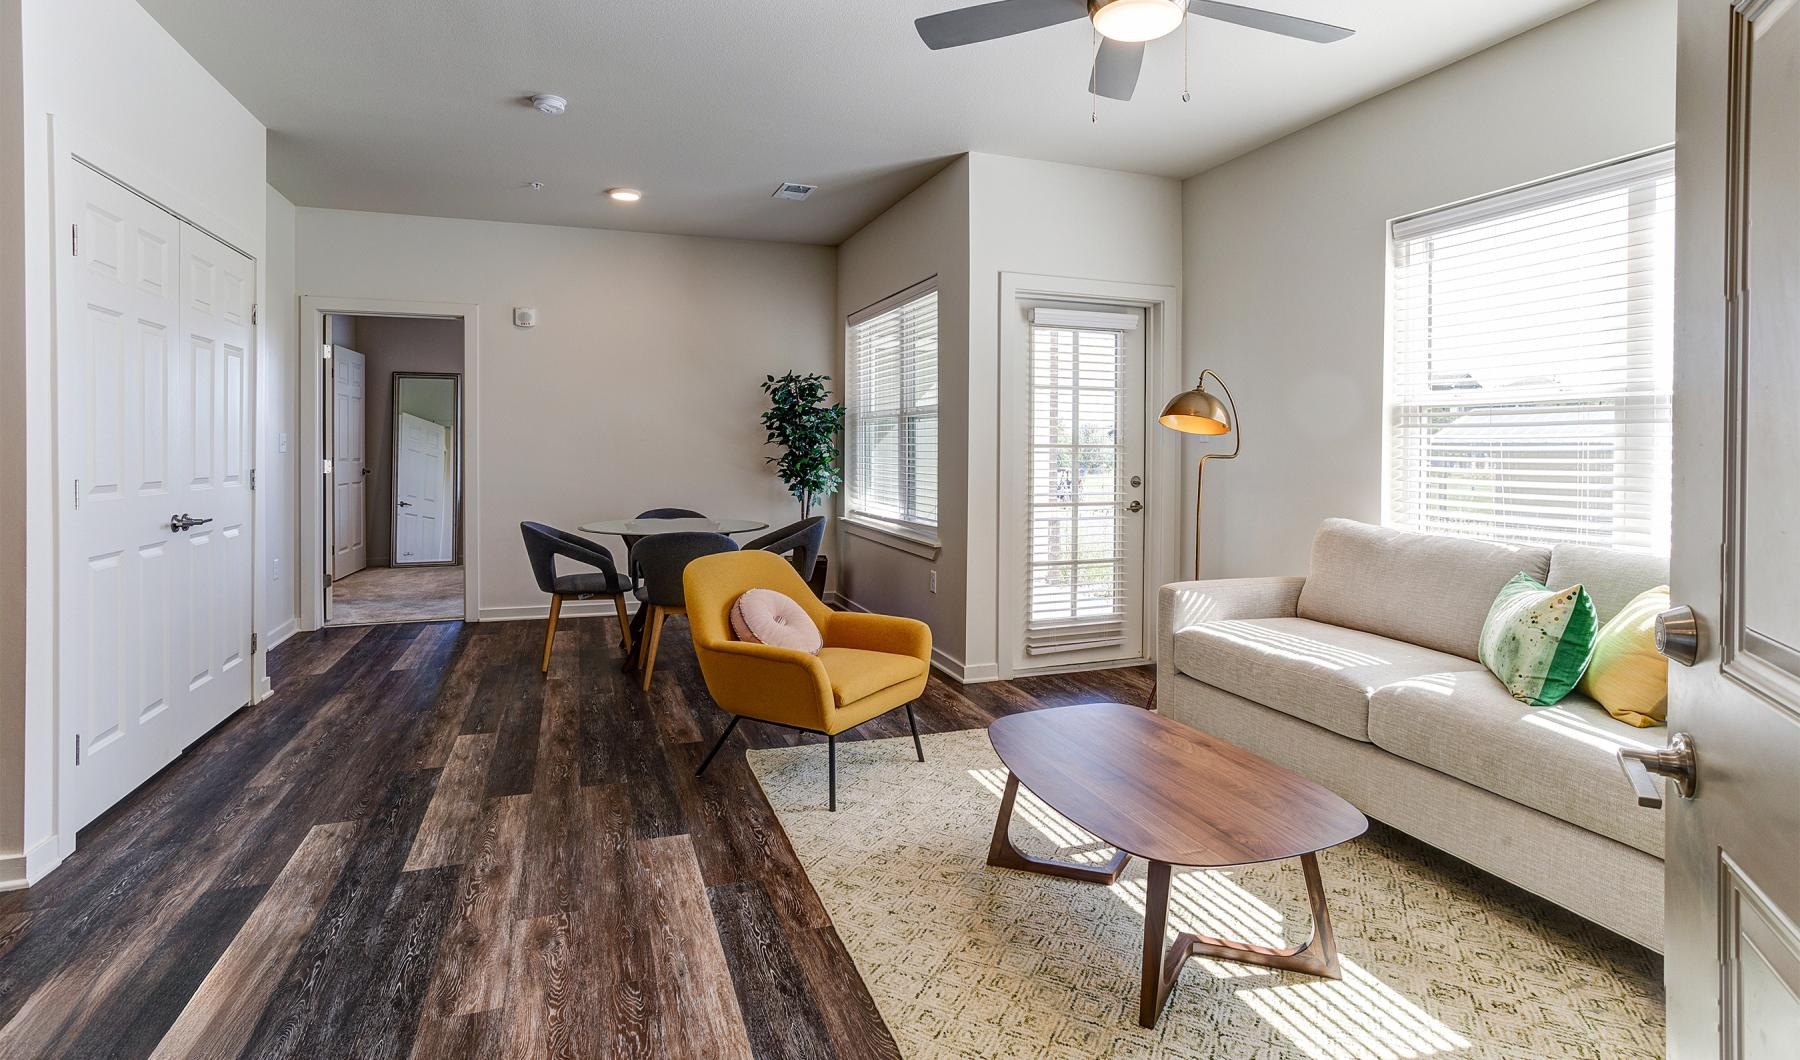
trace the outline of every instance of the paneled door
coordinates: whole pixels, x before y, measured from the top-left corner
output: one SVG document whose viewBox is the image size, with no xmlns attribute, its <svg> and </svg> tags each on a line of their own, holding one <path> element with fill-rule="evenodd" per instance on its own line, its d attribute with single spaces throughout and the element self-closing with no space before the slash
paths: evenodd
<svg viewBox="0 0 1800 1060">
<path fill-rule="evenodd" d="M 251 452 L 249 322 L 254 286 L 252 262 L 87 166 L 72 163 L 61 201 L 68 218 L 68 267 L 59 271 L 58 466 L 63 500 L 59 541 L 59 697 L 71 779 L 62 828 L 78 829 L 175 758 L 184 747 L 250 698 L 251 581 L 249 459 Z"/>
<path fill-rule="evenodd" d="M 169 605 L 185 610 L 185 621 L 175 622 L 176 674 L 192 698 L 179 727 L 184 744 L 198 738 L 246 702 L 250 679 L 252 615 L 252 499 L 249 479 L 253 447 L 250 412 L 254 402 L 251 373 L 251 314 L 255 287 L 251 260 L 205 233 L 185 223 L 181 228 L 181 297 L 180 336 L 173 374 L 175 453 L 182 489 L 176 511 L 192 520 L 192 527 L 175 534 L 179 553 L 174 570 L 181 580 Z"/>
<path fill-rule="evenodd" d="M 449 456 L 446 440 L 447 427 L 408 413 L 398 417 L 398 447 L 395 497 L 396 545 L 395 565 L 445 563 L 451 560 L 451 542 L 446 509 L 446 490 Z"/>
<path fill-rule="evenodd" d="M 366 513 L 366 364 L 364 355 L 346 347 L 334 346 L 330 361 L 332 377 L 332 452 L 331 459 L 333 504 L 332 579 L 341 579 L 367 566 Z"/>
<path fill-rule="evenodd" d="M 1136 660 L 1143 657 L 1145 412 L 1145 349 L 1142 310 L 1053 304 L 1028 305 L 1027 389 L 1029 402 L 1024 466 L 1026 482 L 1008 485 L 1025 490 L 1022 612 L 1019 642 L 1014 645 L 1013 671 Z"/>
<path fill-rule="evenodd" d="M 1673 601 L 1692 608 L 1698 651 L 1671 668 L 1668 758 L 1652 764 L 1692 777 L 1686 794 L 1666 785 L 1666 953 L 1669 1055 L 1679 1058 L 1791 1057 L 1800 1043 L 1800 536 L 1800 247 L 1800 4 L 1792 0 L 1686 0 L 1681 4 L 1676 213 L 1678 226 Z"/>
</svg>

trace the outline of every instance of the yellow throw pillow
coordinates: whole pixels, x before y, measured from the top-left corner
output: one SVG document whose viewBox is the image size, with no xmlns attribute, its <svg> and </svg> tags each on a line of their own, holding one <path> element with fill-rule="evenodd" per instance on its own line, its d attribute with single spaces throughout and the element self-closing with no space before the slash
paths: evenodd
<svg viewBox="0 0 1800 1060">
<path fill-rule="evenodd" d="M 1667 700 L 1667 661 L 1655 650 L 1655 617 L 1671 605 L 1668 586 L 1660 586 L 1638 595 L 1602 627 L 1597 637 L 1593 657 L 1578 690 L 1600 703 L 1614 718 L 1636 727 L 1648 727 L 1665 723 Z"/>
</svg>

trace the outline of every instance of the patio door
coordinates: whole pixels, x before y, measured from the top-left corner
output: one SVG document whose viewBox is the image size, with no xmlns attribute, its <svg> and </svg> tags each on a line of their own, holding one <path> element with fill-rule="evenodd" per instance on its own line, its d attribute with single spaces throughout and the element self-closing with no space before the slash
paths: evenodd
<svg viewBox="0 0 1800 1060">
<path fill-rule="evenodd" d="M 1013 649 L 1013 672 L 1132 661 L 1143 658 L 1145 414 L 1145 359 L 1144 314 L 1140 309 L 1060 303 L 1027 303 L 1027 409 L 1023 464 L 1025 493 L 1021 581 L 1023 617 Z"/>
</svg>

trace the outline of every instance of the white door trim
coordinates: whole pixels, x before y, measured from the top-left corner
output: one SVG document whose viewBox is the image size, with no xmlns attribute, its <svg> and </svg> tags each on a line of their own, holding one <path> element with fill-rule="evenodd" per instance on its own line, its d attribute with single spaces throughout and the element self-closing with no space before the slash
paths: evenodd
<svg viewBox="0 0 1800 1060">
<path fill-rule="evenodd" d="M 323 354 L 325 317 L 332 314 L 441 318 L 460 318 L 463 324 L 462 488 L 464 501 L 463 552 L 465 594 L 464 621 L 479 620 L 480 521 L 475 516 L 480 510 L 479 383 L 480 373 L 479 304 L 302 295 L 300 302 L 298 347 L 300 408 L 299 438 L 300 472 L 298 576 L 299 630 L 316 630 L 323 624 L 326 597 L 324 520 L 326 511 L 323 422 Z"/>
<path fill-rule="evenodd" d="M 71 198 L 75 190 L 74 167 L 88 167 L 246 256 L 251 262 L 254 304 L 265 300 L 265 232 L 247 233 L 216 212 L 206 200 L 160 179 L 155 168 L 63 117 L 46 114 L 51 161 L 52 267 L 51 273 L 54 328 L 50 374 L 53 380 L 61 376 L 66 343 L 79 333 L 70 327 L 66 294 L 73 289 L 73 260 L 67 240 L 80 212 Z M 62 567 L 66 506 L 72 493 L 60 451 L 62 427 L 55 412 L 55 398 L 49 437 L 54 493 L 51 562 L 54 602 L 49 683 L 50 719 L 54 751 L 46 788 L 28 768 L 24 796 L 27 805 L 49 797 L 54 833 L 37 839 L 21 857 L 24 872 L 17 880 L 0 866 L 0 889 L 34 884 L 76 850 L 77 831 L 65 817 L 75 809 L 74 731 L 62 698 Z M 251 612 L 254 629 L 266 631 L 265 596 L 262 574 L 266 561 L 265 496 L 253 492 L 251 508 Z M 260 416 L 260 325 L 253 320 L 248 330 L 247 385 L 252 396 L 246 411 L 252 438 L 252 470 L 265 465 Z M 269 694 L 266 664 L 268 637 L 263 636 L 247 671 L 246 703 L 256 703 Z M 28 539 L 33 518 L 27 513 Z"/>
<path fill-rule="evenodd" d="M 1019 302 L 1039 299 L 1130 307 L 1145 312 L 1145 540 L 1142 603 L 1144 655 L 1155 655 L 1158 587 L 1176 579 L 1181 503 L 1180 444 L 1175 432 L 1157 429 L 1153 412 L 1182 387 L 1180 290 L 1173 286 L 1007 272 L 1000 273 L 999 396 L 998 551 L 995 578 L 998 623 L 997 664 L 1001 680 L 1027 673 L 1048 673 L 1067 668 L 1052 661 L 1026 671 L 1013 665 L 1011 647 L 1022 634 L 1022 616 L 1007 604 L 1024 561 L 1022 540 L 1016 529 L 1024 525 L 1025 449 L 1013 443 L 1024 434 L 1028 420 L 1028 388 L 1006 382 L 1025 378 L 1029 334 Z M 1124 660 L 1112 665 L 1134 665 L 1150 659 Z"/>
</svg>

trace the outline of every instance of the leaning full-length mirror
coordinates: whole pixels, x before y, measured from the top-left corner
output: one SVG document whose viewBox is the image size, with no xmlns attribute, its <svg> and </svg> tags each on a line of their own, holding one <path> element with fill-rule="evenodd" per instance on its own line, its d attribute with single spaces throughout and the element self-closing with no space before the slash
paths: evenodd
<svg viewBox="0 0 1800 1060">
<path fill-rule="evenodd" d="M 393 440 L 392 553 L 394 567 L 457 563 L 460 550 L 460 377 L 452 374 L 394 373 L 391 436 Z"/>
</svg>

